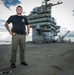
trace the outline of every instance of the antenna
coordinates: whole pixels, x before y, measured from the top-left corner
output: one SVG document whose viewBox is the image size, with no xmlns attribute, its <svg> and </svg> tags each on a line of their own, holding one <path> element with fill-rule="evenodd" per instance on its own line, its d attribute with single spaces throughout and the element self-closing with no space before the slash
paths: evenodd
<svg viewBox="0 0 74 75">
<path fill-rule="evenodd" d="M 49 1 L 51 0 L 49 0 L 44 0 L 45 2 L 46 7 L 48 2 Z"/>
<path fill-rule="evenodd" d="M 42 2 L 42 6 L 43 4 L 43 3 L 47 6 L 48 1 L 51 1 L 49 0 L 45 0 L 43 1 Z"/>
<path fill-rule="evenodd" d="M 45 0 L 43 1 L 42 2 L 42 6 L 44 3 L 46 7 L 46 11 L 47 11 L 47 7 L 48 3 L 50 0 Z"/>
</svg>

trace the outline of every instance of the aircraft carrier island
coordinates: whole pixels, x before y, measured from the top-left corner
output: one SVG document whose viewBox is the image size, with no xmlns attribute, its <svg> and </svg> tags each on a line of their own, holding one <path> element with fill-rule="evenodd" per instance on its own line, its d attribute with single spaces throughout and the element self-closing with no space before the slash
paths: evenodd
<svg viewBox="0 0 74 75">
<path fill-rule="evenodd" d="M 52 17 L 51 12 L 53 6 L 59 5 L 63 3 L 64 2 L 59 2 L 55 4 L 51 3 L 50 2 L 49 4 L 50 0 L 45 0 L 41 3 L 43 4 L 39 7 L 35 7 L 28 16 L 28 19 L 32 29 L 32 42 L 37 43 L 43 43 L 50 42 L 48 43 L 53 42 L 58 42 L 55 40 L 55 36 L 57 36 L 57 35 L 60 31 L 60 26 L 58 26 L 56 22 L 54 17 Z"/>
</svg>

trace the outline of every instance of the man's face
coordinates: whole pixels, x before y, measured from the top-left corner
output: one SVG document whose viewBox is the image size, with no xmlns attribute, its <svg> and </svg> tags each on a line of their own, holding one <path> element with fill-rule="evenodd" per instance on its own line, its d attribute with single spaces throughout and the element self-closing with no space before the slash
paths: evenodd
<svg viewBox="0 0 74 75">
<path fill-rule="evenodd" d="M 18 7 L 16 10 L 17 14 L 22 14 L 22 10 L 23 11 L 21 7 Z"/>
</svg>

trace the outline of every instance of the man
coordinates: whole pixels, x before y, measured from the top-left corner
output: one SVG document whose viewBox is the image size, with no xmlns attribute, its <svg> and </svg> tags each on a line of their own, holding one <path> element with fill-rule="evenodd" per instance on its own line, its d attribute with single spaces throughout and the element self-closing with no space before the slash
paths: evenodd
<svg viewBox="0 0 74 75">
<path fill-rule="evenodd" d="M 24 50 L 25 52 L 25 43 L 26 35 L 28 35 L 30 30 L 30 26 L 26 17 L 24 16 L 22 16 L 23 8 L 21 6 L 17 6 L 16 9 L 17 14 L 15 15 L 10 16 L 8 20 L 6 21 L 5 26 L 8 31 L 10 34 L 11 36 L 12 34 L 12 49 L 10 63 L 11 61 L 11 66 L 12 68 L 16 68 L 16 64 L 15 66 L 16 60 L 16 54 L 18 46 L 19 44 L 20 50 L 20 64 L 25 66 L 28 65 L 25 61 L 25 55 L 24 57 L 25 53 Z M 8 23 L 12 23 L 12 30 L 10 30 L 8 25 L 10 24 Z M 27 25 L 27 31 L 26 29 L 25 25 L 26 27 Z"/>
</svg>

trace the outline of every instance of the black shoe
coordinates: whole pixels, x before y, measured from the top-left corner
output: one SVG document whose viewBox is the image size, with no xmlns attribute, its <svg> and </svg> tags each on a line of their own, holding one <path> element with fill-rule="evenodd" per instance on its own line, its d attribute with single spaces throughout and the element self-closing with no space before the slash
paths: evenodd
<svg viewBox="0 0 74 75">
<path fill-rule="evenodd" d="M 21 62 L 21 65 L 27 66 L 28 64 L 25 62 Z"/>
<path fill-rule="evenodd" d="M 11 68 L 16 68 L 16 66 L 14 62 L 12 65 L 11 63 Z"/>
</svg>

